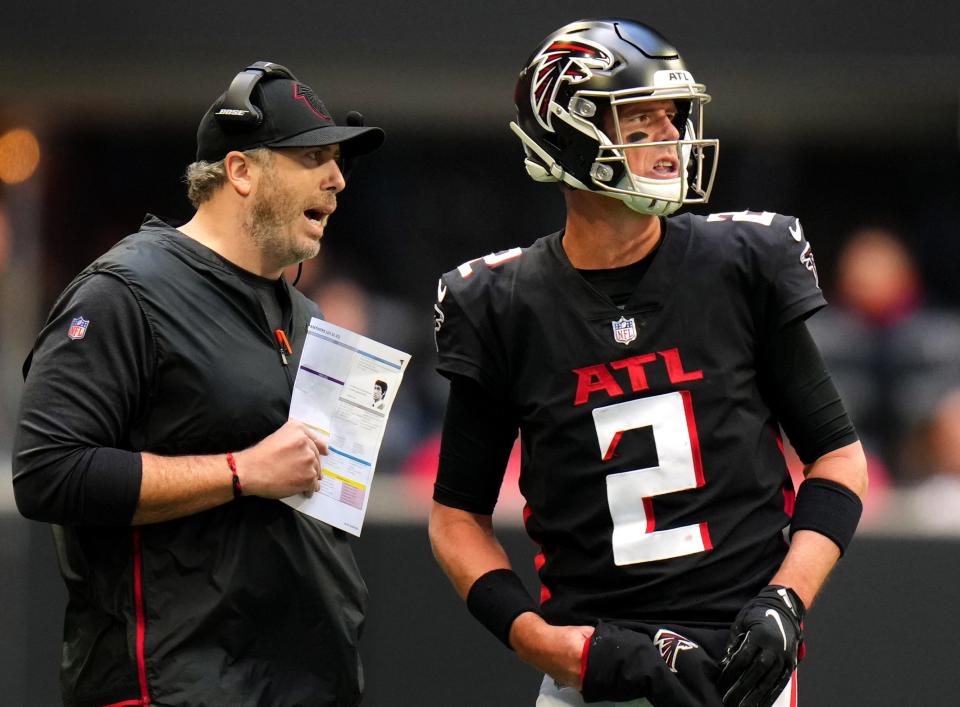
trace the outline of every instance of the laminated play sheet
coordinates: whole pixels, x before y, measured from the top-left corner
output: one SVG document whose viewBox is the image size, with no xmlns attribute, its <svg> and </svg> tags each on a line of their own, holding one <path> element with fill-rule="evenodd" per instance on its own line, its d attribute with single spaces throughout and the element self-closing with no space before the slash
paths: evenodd
<svg viewBox="0 0 960 707">
<path fill-rule="evenodd" d="M 377 459 L 388 418 L 410 355 L 315 317 L 310 323 L 293 390 L 289 417 L 302 422 L 321 434 L 328 442 L 329 454 L 321 458 L 322 476 L 319 491 L 309 495 L 301 494 L 285 498 L 284 502 L 298 510 L 359 537 L 367 507 Z"/>
</svg>

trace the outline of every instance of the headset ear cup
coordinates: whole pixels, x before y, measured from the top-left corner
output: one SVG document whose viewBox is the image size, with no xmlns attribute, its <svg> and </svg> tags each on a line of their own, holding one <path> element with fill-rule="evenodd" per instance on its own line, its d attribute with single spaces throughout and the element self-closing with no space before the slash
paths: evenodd
<svg viewBox="0 0 960 707">
<path fill-rule="evenodd" d="M 263 114 L 251 101 L 252 94 L 256 85 L 265 74 L 261 69 L 246 69 L 235 76 L 225 95 L 221 105 L 214 115 L 218 122 L 225 127 L 254 129 L 263 122 Z"/>
</svg>

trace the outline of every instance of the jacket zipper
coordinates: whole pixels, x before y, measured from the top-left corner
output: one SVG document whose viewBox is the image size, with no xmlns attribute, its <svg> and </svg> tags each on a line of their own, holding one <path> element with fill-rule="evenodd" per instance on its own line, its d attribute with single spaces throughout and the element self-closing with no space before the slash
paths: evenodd
<svg viewBox="0 0 960 707">
<path fill-rule="evenodd" d="M 274 333 L 276 338 L 279 356 L 287 378 L 288 384 L 292 391 L 293 382 L 290 373 L 288 356 L 292 355 L 293 351 L 285 332 L 283 329 L 276 329 Z"/>
<path fill-rule="evenodd" d="M 285 333 L 283 329 L 275 329 L 275 335 L 278 345 L 278 350 L 281 360 L 283 366 L 288 366 L 288 361 L 287 356 L 292 354 L 292 349 Z"/>
</svg>

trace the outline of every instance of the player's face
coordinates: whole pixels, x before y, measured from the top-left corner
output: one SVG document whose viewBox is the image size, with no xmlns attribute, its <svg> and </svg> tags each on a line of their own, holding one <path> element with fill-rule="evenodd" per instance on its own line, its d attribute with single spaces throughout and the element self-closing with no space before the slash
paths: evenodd
<svg viewBox="0 0 960 707">
<path fill-rule="evenodd" d="M 251 236 L 264 255 L 281 267 L 314 257 L 318 252 L 326 223 L 336 207 L 336 196 L 346 185 L 338 164 L 340 153 L 338 144 L 316 148 L 296 148 L 274 149 L 272 162 L 263 165 L 251 206 L 248 225 Z"/>
<path fill-rule="evenodd" d="M 678 140 L 680 135 L 673 122 L 678 114 L 674 100 L 661 100 L 629 103 L 616 106 L 619 127 L 616 125 L 612 114 L 608 115 L 605 127 L 608 136 L 618 143 L 632 146 L 624 150 L 630 171 L 637 176 L 653 179 L 674 179 L 679 177 L 680 161 L 677 150 L 674 146 L 666 145 L 639 147 L 645 143 Z"/>
<path fill-rule="evenodd" d="M 380 386 L 374 386 L 373 391 L 373 395 L 374 401 L 380 401 L 383 396 L 383 392 Z"/>
</svg>

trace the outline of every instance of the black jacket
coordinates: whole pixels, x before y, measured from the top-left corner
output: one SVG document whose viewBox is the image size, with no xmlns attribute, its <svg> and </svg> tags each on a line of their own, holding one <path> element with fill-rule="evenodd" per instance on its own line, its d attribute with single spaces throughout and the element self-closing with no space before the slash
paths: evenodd
<svg viewBox="0 0 960 707">
<path fill-rule="evenodd" d="M 283 281 L 277 286 L 287 335 L 295 352 L 286 367 L 247 274 L 156 218 L 148 217 L 140 232 L 129 236 L 83 271 L 60 295 L 25 367 L 26 381 L 14 458 L 14 483 L 17 502 L 25 516 L 52 523 L 68 597 L 61 678 L 66 706 L 93 707 L 117 702 L 158 705 L 353 705 L 359 702 L 363 682 L 357 644 L 368 597 L 345 534 L 275 501 L 250 496 L 182 519 L 134 528 L 128 526 L 140 491 L 140 450 L 165 455 L 219 454 L 250 447 L 285 423 L 294 378 L 309 319 L 320 314 L 313 303 Z M 231 474 L 224 460 L 225 481 Z"/>
</svg>

